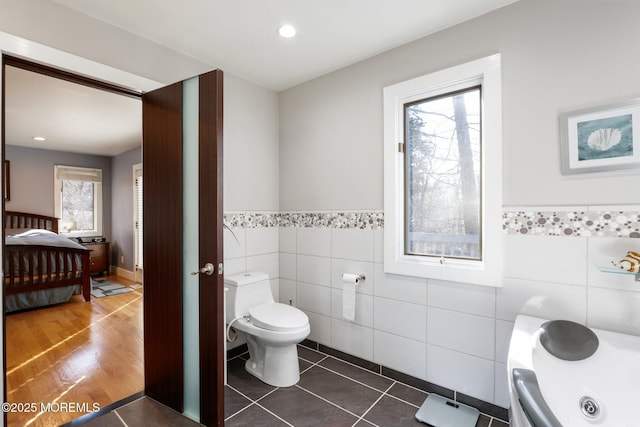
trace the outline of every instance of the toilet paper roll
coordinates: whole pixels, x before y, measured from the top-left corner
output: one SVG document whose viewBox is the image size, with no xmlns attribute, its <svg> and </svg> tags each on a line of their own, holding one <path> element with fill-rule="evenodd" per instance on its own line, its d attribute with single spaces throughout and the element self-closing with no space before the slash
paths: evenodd
<svg viewBox="0 0 640 427">
<path fill-rule="evenodd" d="M 343 317 L 348 320 L 353 321 L 355 318 L 355 307 L 356 289 L 356 285 L 360 280 L 360 276 L 353 274 L 343 274 L 342 278 L 344 283 L 343 284 L 343 299 L 342 303 L 343 307 Z"/>
<path fill-rule="evenodd" d="M 358 284 L 361 278 L 361 276 L 356 274 L 345 273 L 342 275 L 342 279 L 344 282 Z"/>
</svg>

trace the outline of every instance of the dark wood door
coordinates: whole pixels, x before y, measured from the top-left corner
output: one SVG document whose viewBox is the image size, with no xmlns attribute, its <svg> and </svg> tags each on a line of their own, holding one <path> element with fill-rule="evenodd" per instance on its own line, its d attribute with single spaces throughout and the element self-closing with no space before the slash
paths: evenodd
<svg viewBox="0 0 640 427">
<path fill-rule="evenodd" d="M 201 423 L 210 426 L 224 424 L 224 350 L 223 263 L 223 103 L 223 73 L 218 70 L 200 76 L 199 81 L 199 255 L 201 267 L 207 263 L 214 263 L 215 273 L 211 276 L 201 273 L 199 286 L 200 340 L 200 407 Z"/>
<path fill-rule="evenodd" d="M 144 362 L 146 395 L 178 411 L 183 412 L 183 311 L 182 307 L 183 247 L 182 238 L 183 234 L 182 139 L 182 82 L 143 94 L 143 204 L 144 220 L 143 224 L 144 282 Z"/>
<path fill-rule="evenodd" d="M 183 208 L 182 101 L 183 84 L 178 83 L 143 95 L 143 178 L 144 240 L 143 247 L 145 259 L 144 279 L 145 287 L 145 391 L 147 395 L 178 411 L 183 412 L 184 391 L 182 267 Z M 199 274 L 199 329 L 200 415 L 201 423 L 210 426 L 224 424 L 224 365 L 223 270 L 223 245 L 222 172 L 223 73 L 218 70 L 199 76 L 198 88 L 199 224 L 199 259 L 201 267 L 210 262 L 215 268 L 213 275 Z"/>
</svg>

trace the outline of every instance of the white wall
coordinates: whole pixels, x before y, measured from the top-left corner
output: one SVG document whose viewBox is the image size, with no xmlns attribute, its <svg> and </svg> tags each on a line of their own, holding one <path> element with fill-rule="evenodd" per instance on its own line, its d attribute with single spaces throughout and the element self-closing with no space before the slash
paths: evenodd
<svg viewBox="0 0 640 427">
<path fill-rule="evenodd" d="M 276 211 L 280 208 L 278 204 L 279 190 L 279 165 L 278 96 L 275 92 L 229 74 L 225 74 L 224 81 L 224 211 Z"/>
<path fill-rule="evenodd" d="M 269 218 L 278 212 L 279 184 L 279 168 L 278 95 L 274 92 L 232 75 L 225 74 L 224 97 L 224 201 L 225 222 L 230 229 L 225 230 L 224 239 L 225 275 L 239 274 L 248 271 L 263 271 L 269 273 L 274 295 L 278 297 L 279 268 L 278 229 L 276 223 L 260 220 L 260 218 Z M 244 342 L 240 340 L 228 346 L 231 348 Z"/>
<path fill-rule="evenodd" d="M 497 52 L 502 54 L 503 69 L 504 183 L 503 195 L 504 211 L 560 212 L 563 218 L 590 216 L 604 222 L 598 211 L 627 213 L 632 227 L 640 227 L 640 191 L 627 191 L 637 187 L 639 174 L 567 178 L 560 175 L 558 113 L 580 107 L 640 96 L 640 81 L 637 77 L 640 4 L 633 2 L 523 0 L 507 7 L 282 92 L 280 99 L 280 210 L 285 211 L 380 211 L 383 206 L 383 167 L 382 88 L 388 85 Z M 640 285 L 632 277 L 601 273 L 596 266 L 633 248 L 640 249 L 640 239 L 599 236 L 597 231 L 572 232 L 571 236 L 512 232 L 490 237 L 504 240 L 504 288 L 493 288 L 383 274 L 381 229 L 296 224 L 280 228 L 280 300 L 292 299 L 311 317 L 312 340 L 507 408 L 506 358 L 509 338 L 515 316 L 520 312 L 547 318 L 569 318 L 597 327 L 640 335 Z M 368 279 L 358 289 L 355 323 L 341 318 L 341 284 L 338 278 L 342 272 L 365 273 Z"/>
<path fill-rule="evenodd" d="M 383 208 L 382 109 L 382 88 L 388 85 L 497 52 L 502 54 L 504 150 L 504 205 L 552 205 L 640 203 L 640 192 L 627 192 L 626 187 L 636 182 L 637 176 L 575 179 L 560 176 L 558 129 L 558 112 L 584 106 L 640 96 L 637 55 L 639 34 L 636 18 L 640 12 L 640 4 L 634 2 L 523 0 L 507 7 L 282 92 L 280 119 L 281 210 L 378 209 Z"/>
</svg>

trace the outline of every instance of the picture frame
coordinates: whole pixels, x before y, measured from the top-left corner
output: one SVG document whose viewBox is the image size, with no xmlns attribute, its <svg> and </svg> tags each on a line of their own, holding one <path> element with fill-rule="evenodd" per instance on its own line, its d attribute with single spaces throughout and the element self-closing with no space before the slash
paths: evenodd
<svg viewBox="0 0 640 427">
<path fill-rule="evenodd" d="M 560 122 L 561 174 L 567 175 L 598 172 L 629 171 L 635 169 L 640 169 L 640 98 L 617 103 L 581 109 L 560 114 Z"/>
</svg>

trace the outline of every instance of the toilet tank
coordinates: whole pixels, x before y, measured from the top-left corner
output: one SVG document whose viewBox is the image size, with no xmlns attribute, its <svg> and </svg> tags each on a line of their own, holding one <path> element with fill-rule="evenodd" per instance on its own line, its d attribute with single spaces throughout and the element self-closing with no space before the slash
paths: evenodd
<svg viewBox="0 0 640 427">
<path fill-rule="evenodd" d="M 274 302 L 268 274 L 261 272 L 249 272 L 241 274 L 229 276 L 224 278 L 225 286 L 228 289 L 226 301 L 226 322 L 228 323 L 237 317 L 247 315 L 249 308 L 265 303 Z"/>
</svg>

